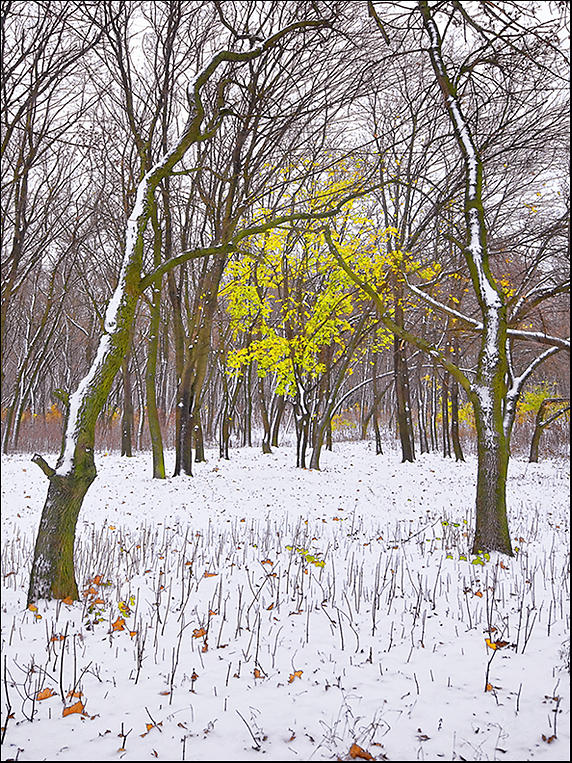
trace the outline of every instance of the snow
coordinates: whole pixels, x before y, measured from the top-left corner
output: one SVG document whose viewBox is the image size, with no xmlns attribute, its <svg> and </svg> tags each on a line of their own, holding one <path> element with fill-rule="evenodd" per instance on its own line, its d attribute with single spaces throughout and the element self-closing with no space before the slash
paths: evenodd
<svg viewBox="0 0 572 763">
<path fill-rule="evenodd" d="M 77 574 L 80 591 L 96 590 L 74 605 L 39 601 L 37 612 L 26 610 L 26 592 L 32 551 L 46 488 L 46 477 L 23 454 L 2 458 L 2 647 L 6 668 L 1 723 L 7 726 L 2 759 L 35 760 L 348 760 L 351 745 L 356 743 L 378 760 L 569 760 L 569 471 L 565 461 L 510 462 L 508 491 L 511 535 L 519 550 L 514 559 L 495 555 L 481 564 L 469 553 L 476 479 L 474 457 L 460 464 L 431 453 L 403 465 L 391 443 L 376 457 L 373 442 L 337 443 L 322 455 L 323 471 L 295 469 L 295 448 L 286 446 L 264 456 L 255 449 L 233 449 L 230 461 L 220 460 L 210 450 L 194 476 L 152 480 L 150 453 L 129 458 L 97 453 L 98 479 L 87 495 L 77 527 Z M 80 701 L 86 714 L 62 715 L 62 709 Z M 508 643 L 491 651 L 484 639 Z M 38 692 L 50 688 L 54 695 L 37 701 Z M 126 630 L 111 630 L 121 616 Z"/>
</svg>

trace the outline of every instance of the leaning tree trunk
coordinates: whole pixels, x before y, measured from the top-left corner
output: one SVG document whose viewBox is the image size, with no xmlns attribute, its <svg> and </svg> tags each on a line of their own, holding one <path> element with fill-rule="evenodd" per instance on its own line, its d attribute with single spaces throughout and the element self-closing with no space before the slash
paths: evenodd
<svg viewBox="0 0 572 763">
<path fill-rule="evenodd" d="M 155 186 L 153 173 L 149 172 L 139 186 L 136 205 L 128 221 L 126 250 L 118 284 L 107 309 L 103 333 L 96 356 L 88 373 L 70 399 L 69 412 L 61 455 L 55 470 L 50 468 L 39 455 L 34 460 L 43 470 L 50 482 L 37 536 L 28 595 L 29 604 L 41 598 L 79 598 L 75 579 L 73 555 L 76 523 L 84 497 L 96 475 L 94 456 L 95 427 L 99 415 L 108 397 L 111 387 L 128 351 L 131 329 L 140 292 L 139 286 L 143 247 L 143 235 L 149 215 L 149 202 Z"/>
</svg>

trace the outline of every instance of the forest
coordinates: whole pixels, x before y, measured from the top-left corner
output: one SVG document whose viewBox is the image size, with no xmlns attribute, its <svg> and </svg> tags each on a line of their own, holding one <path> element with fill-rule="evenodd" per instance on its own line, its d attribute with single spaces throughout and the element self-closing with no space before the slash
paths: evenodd
<svg viewBox="0 0 572 763">
<path fill-rule="evenodd" d="M 80 741 L 99 759 L 337 759 L 499 759 L 569 759 L 568 697 L 556 674 L 569 684 L 569 159 L 569 3 L 560 1 L 198 0 L 3 0 L 2 7 L 2 258 L 1 367 L 3 549 L 2 554 L 2 739 L 6 760 L 81 759 Z M 119 708 L 115 731 L 94 729 L 109 691 Z M 479 704 L 486 741 L 466 741 L 468 717 Z M 66 726 L 55 729 L 48 700 L 60 695 Z M 51 742 L 48 749 L 30 739 L 38 722 Z M 445 670 L 447 691 L 458 681 L 456 700 L 433 679 Z M 507 675 L 496 684 L 491 672 L 503 659 Z M 383 701 L 375 681 L 395 682 Z M 211 687 L 198 698 L 207 663 Z M 534 722 L 546 702 L 549 725 Z M 89 686 L 96 716 L 85 708 Z M 442 729 L 448 712 L 458 725 Z"/>
</svg>

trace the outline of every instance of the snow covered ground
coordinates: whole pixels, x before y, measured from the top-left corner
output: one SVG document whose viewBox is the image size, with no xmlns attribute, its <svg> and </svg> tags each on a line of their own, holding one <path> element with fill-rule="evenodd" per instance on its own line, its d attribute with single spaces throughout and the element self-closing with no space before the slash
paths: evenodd
<svg viewBox="0 0 572 763">
<path fill-rule="evenodd" d="M 2 460 L 2 692 L 3 760 L 278 760 L 569 760 L 569 469 L 567 461 L 511 462 L 508 493 L 515 558 L 469 554 L 476 475 L 476 462 L 456 463 L 434 454 L 420 456 L 415 464 L 402 464 L 395 449 L 376 457 L 371 443 L 336 443 L 334 453 L 324 452 L 322 472 L 298 470 L 292 448 L 281 448 L 266 456 L 251 448 L 231 451 L 231 461 L 221 461 L 212 452 L 193 477 L 152 480 L 149 453 L 128 459 L 99 454 L 97 480 L 88 493 L 78 524 L 77 573 L 83 601 L 74 604 L 37 602 L 37 610 L 25 609 L 31 555 L 46 487 L 45 477 L 26 455 Z"/>
</svg>

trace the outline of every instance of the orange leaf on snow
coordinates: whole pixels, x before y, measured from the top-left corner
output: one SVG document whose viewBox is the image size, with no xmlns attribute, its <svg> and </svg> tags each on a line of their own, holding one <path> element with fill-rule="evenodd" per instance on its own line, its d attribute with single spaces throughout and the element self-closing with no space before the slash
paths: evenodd
<svg viewBox="0 0 572 763">
<path fill-rule="evenodd" d="M 68 707 L 64 707 L 62 713 L 63 718 L 68 715 L 76 713 L 85 715 L 84 709 L 85 705 L 79 700 L 76 703 Z"/>
<path fill-rule="evenodd" d="M 350 747 L 349 753 L 350 757 L 354 759 L 358 758 L 366 760 L 376 760 L 371 754 L 355 743 Z"/>
<path fill-rule="evenodd" d="M 486 692 L 488 692 L 492 691 L 494 687 L 489 683 L 487 683 L 485 689 Z"/>
<path fill-rule="evenodd" d="M 74 601 L 71 596 L 67 595 L 63 600 L 62 598 L 62 603 L 69 605 L 73 605 Z"/>
<path fill-rule="evenodd" d="M 49 698 L 55 695 L 55 691 L 54 693 L 51 688 L 48 687 L 43 690 L 39 691 L 36 698 L 39 701 Z"/>
<path fill-rule="evenodd" d="M 476 591 L 474 595 L 480 598 L 484 597 L 483 596 L 483 593 L 479 590 L 480 591 Z"/>
<path fill-rule="evenodd" d="M 262 561 L 261 560 L 261 564 L 268 564 L 272 565 L 275 563 L 269 559 L 267 559 Z"/>
<path fill-rule="evenodd" d="M 79 698 L 83 696 L 83 693 L 81 692 L 74 692 L 70 690 L 66 696 L 69 697 L 75 698 Z"/>
<path fill-rule="evenodd" d="M 197 629 L 193 629 L 193 638 L 199 638 L 206 635 L 206 631 L 205 628 L 201 628 Z"/>
<path fill-rule="evenodd" d="M 486 645 L 491 649 L 496 651 L 497 647 L 496 643 L 491 641 L 489 638 L 485 638 Z"/>
<path fill-rule="evenodd" d="M 112 631 L 121 631 L 125 630 L 125 622 L 124 618 L 118 617 L 116 621 L 112 624 Z"/>
<path fill-rule="evenodd" d="M 33 604 L 29 604 L 31 605 L 28 605 L 28 610 L 29 610 L 33 612 L 37 612 L 38 610 L 37 606 Z"/>
<path fill-rule="evenodd" d="M 289 681 L 289 683 L 292 683 L 294 681 L 295 677 L 301 677 L 303 673 L 303 671 L 301 670 L 296 670 L 292 673 L 294 674 L 290 674 Z"/>
<path fill-rule="evenodd" d="M 215 576 L 219 573 L 212 573 L 205 571 L 204 573 L 204 577 L 206 578 Z"/>
<path fill-rule="evenodd" d="M 263 676 L 261 672 L 258 668 L 255 668 L 254 671 L 254 677 L 257 678 L 263 678 Z"/>
</svg>

